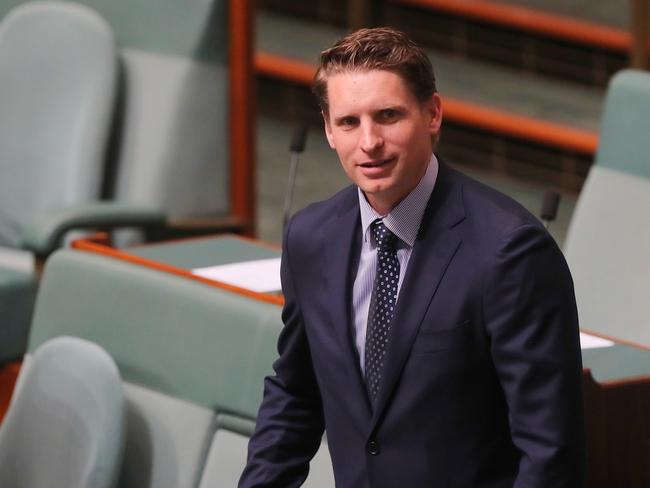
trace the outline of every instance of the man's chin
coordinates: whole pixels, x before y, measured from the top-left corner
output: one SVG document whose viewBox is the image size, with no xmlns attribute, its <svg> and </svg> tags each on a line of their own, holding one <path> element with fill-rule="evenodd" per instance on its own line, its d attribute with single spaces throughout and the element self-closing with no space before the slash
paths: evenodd
<svg viewBox="0 0 650 488">
<path fill-rule="evenodd" d="M 379 182 L 374 182 L 370 183 L 365 183 L 359 186 L 367 197 L 377 197 L 381 198 L 381 195 L 384 193 L 386 186 Z"/>
</svg>

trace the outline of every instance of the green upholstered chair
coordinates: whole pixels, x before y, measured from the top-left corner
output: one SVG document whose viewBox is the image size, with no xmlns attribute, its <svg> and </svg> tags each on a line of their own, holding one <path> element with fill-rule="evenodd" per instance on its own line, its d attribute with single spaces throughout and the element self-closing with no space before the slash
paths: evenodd
<svg viewBox="0 0 650 488">
<path fill-rule="evenodd" d="M 115 34 L 121 64 L 117 111 L 106 171 L 102 180 L 102 202 L 61 212 L 29 230 L 25 238 L 31 247 L 46 253 L 54 245 L 50 236 L 55 230 L 60 234 L 70 228 L 111 228 L 128 226 L 160 230 L 163 223 L 185 231 L 252 230 L 253 189 L 252 154 L 254 154 L 252 112 L 247 105 L 252 98 L 251 0 L 163 0 L 156 2 L 144 0 L 80 0 L 75 4 L 84 4 L 98 12 L 107 22 Z M 24 0 L 0 0 L 0 18 Z M 240 143 L 237 149 L 229 146 L 234 135 Z"/>
<path fill-rule="evenodd" d="M 118 130 L 112 198 L 121 202 L 153 206 L 172 218 L 227 214 L 230 210 L 229 150 L 228 50 L 229 46 L 228 31 L 229 10 L 227 0 L 165 0 L 157 2 L 125 0 L 84 0 L 100 11 L 114 28 L 120 49 L 123 72 L 121 88 L 121 107 Z"/>
<path fill-rule="evenodd" d="M 62 234 L 54 223 L 58 216 L 73 207 L 99 198 L 103 171 L 104 155 L 112 117 L 117 74 L 117 60 L 115 44 L 110 28 L 97 14 L 84 6 L 59 2 L 39 2 L 20 5 L 4 16 L 0 23 L 0 249 L 22 248 L 44 255 L 56 246 Z M 33 269 L 14 266 L 11 260 L 2 260 L 0 267 L 0 361 L 20 357 L 24 351 L 36 282 Z"/>
<path fill-rule="evenodd" d="M 626 69 L 611 79 L 606 100 L 597 155 L 579 198 L 570 226 L 564 251 L 574 279 L 581 327 L 605 334 L 650 346 L 650 250 L 650 73 Z"/>
<path fill-rule="evenodd" d="M 78 488 L 110 488 L 115 486 L 122 459 L 124 426 L 124 402 L 119 374 L 115 363 L 103 349 L 88 341 L 71 337 L 60 337 L 48 341 L 25 358 L 8 412 L 0 428 L 0 486 L 8 488 L 44 488 L 55 487 Z"/>
<path fill-rule="evenodd" d="M 215 486 L 233 486 L 230 480 L 239 476 L 246 457 L 246 436 L 250 434 L 262 394 L 263 380 L 276 356 L 277 337 L 282 327 L 280 307 L 181 277 L 95 254 L 71 250 L 59 250 L 47 262 L 39 291 L 28 348 L 31 352 L 46 340 L 61 335 L 73 335 L 95 342 L 107 350 L 115 360 L 123 377 L 127 409 L 127 438 L 120 487 L 175 488 L 196 487 L 204 476 Z M 332 480 L 329 458 L 325 455 L 322 464 Z M 222 459 L 222 450 L 230 457 Z"/>
<path fill-rule="evenodd" d="M 99 13 L 112 28 L 117 42 L 120 65 L 117 113 L 102 188 L 102 202 L 72 209 L 49 223 L 50 227 L 68 228 L 77 227 L 110 229 L 124 227 L 156 229 L 158 236 L 175 223 L 190 229 L 190 220 L 203 233 L 220 229 L 241 230 L 250 217 L 234 218 L 233 202 L 236 192 L 250 194 L 252 187 L 232 191 L 233 169 L 248 165 L 240 156 L 248 152 L 252 137 L 251 113 L 245 107 L 231 108 L 231 66 L 250 61 L 230 56 L 230 7 L 248 11 L 248 0 L 160 0 L 156 2 L 145 0 L 78 0 Z M 250 126 L 246 147 L 235 152 L 229 146 L 233 127 Z M 43 247 L 47 241 L 41 229 L 34 229 L 28 236 L 31 247 Z M 17 4 L 22 0 L 0 0 L 0 13 Z M 248 34 L 240 29 L 236 35 L 245 38 Z M 242 91 L 248 83 L 240 83 Z"/>
<path fill-rule="evenodd" d="M 0 16 L 6 14 L 5 25 L 11 25 L 16 12 L 49 10 L 62 11 L 89 11 L 83 4 L 97 12 L 107 21 L 101 23 L 110 38 L 110 75 L 93 86 L 106 98 L 102 115 L 88 115 L 83 123 L 67 117 L 78 139 L 85 141 L 84 147 L 74 150 L 63 142 L 66 135 L 58 127 L 60 120 L 28 107 L 56 108 L 57 104 L 43 104 L 54 93 L 51 88 L 43 89 L 33 103 L 22 104 L 24 117 L 38 113 L 40 129 L 48 131 L 50 143 L 64 146 L 76 158 L 91 152 L 95 159 L 68 179 L 63 167 L 59 173 L 44 173 L 38 188 L 23 191 L 18 183 L 4 179 L 0 160 L 0 244 L 21 245 L 43 258 L 59 245 L 62 237 L 72 229 L 109 229 L 127 227 L 142 229 L 149 235 L 164 236 L 171 222 L 182 229 L 171 233 L 200 233 L 251 228 L 251 216 L 234 215 L 233 202 L 251 194 L 251 188 L 232 190 L 233 167 L 242 168 L 252 163 L 241 154 L 252 152 L 249 145 L 236 151 L 229 147 L 230 135 L 242 127 L 249 127 L 251 114 L 244 107 L 237 111 L 230 109 L 232 66 L 250 62 L 239 58 L 229 59 L 230 8 L 246 9 L 247 1 L 201 0 L 150 2 L 143 0 L 87 0 L 77 3 L 25 3 L 19 0 L 0 0 Z M 11 326 L 11 331 L 24 331 L 29 316 L 35 278 L 32 273 L 31 280 L 22 279 L 14 284 L 14 294 L 20 286 L 26 298 L 18 302 L 5 297 L 0 289 L 0 315 L 17 317 Z M 108 154 L 104 150 L 114 99 L 116 77 L 119 78 L 118 102 Z M 53 79 L 71 76 L 74 70 L 57 71 L 68 64 L 52 55 L 51 65 L 59 69 L 43 69 Z M 73 103 L 82 100 L 92 105 L 92 93 L 70 82 Z M 38 149 L 37 139 L 30 148 L 47 157 L 54 168 L 58 147 Z M 22 34 L 32 41 L 21 44 L 33 45 L 41 39 L 54 49 L 58 42 L 51 42 L 40 32 Z M 46 212 L 33 213 L 27 221 L 15 212 L 24 214 L 41 200 L 49 205 Z M 24 333 L 22 343 L 13 344 L 10 354 L 0 357 L 2 363 L 24 349 Z M 5 91 L 0 97 L 0 106 L 11 108 L 4 100 L 19 100 Z M 98 53 L 86 66 L 91 69 L 106 57 Z M 77 42 L 78 51 L 91 50 L 94 42 Z M 15 155 L 13 144 L 0 149 L 0 155 Z M 50 193 L 65 201 L 65 206 L 45 197 Z M 66 96 L 55 97 L 64 106 L 72 105 Z M 101 134 L 101 144 L 93 145 L 93 134 Z M 5 132 L 0 120 L 0 144 L 3 132 L 12 137 L 16 132 Z M 119 56 L 121 76 L 117 77 L 115 60 Z M 115 34 L 118 50 L 113 42 L 111 29 Z M 36 78 L 46 84 L 47 75 Z M 9 329 L 9 325 L 0 325 L 0 344 L 2 328 Z M 67 166 L 77 167 L 75 158 Z M 29 205 L 22 205 L 22 199 L 29 199 Z M 246 32 L 239 30 L 238 35 L 246 36 Z M 25 88 L 29 83 L 16 84 Z"/>
</svg>

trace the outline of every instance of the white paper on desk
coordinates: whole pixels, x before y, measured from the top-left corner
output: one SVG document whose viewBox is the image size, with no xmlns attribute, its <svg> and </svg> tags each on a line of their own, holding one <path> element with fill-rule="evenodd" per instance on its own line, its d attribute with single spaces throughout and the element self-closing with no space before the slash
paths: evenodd
<svg viewBox="0 0 650 488">
<path fill-rule="evenodd" d="M 192 273 L 198 276 L 222 282 L 261 293 L 268 292 L 276 292 L 281 290 L 280 271 L 280 258 L 265 259 L 249 261 L 206 267 L 193 269 Z"/>
<path fill-rule="evenodd" d="M 588 349 L 597 348 L 610 347 L 614 346 L 614 342 L 610 340 L 605 339 L 595 336 L 586 333 L 580 332 L 580 341 L 581 349 Z"/>
</svg>

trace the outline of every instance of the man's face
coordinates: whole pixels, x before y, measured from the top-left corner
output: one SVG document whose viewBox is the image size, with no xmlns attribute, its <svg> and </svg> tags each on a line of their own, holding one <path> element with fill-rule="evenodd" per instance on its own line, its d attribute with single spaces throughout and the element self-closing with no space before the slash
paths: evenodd
<svg viewBox="0 0 650 488">
<path fill-rule="evenodd" d="M 432 152 L 432 137 L 439 132 L 442 115 L 440 100 L 436 93 L 424 104 L 417 100 L 400 76 L 392 72 L 381 70 L 343 72 L 330 76 L 327 82 L 329 113 L 324 115 L 326 136 L 331 147 L 336 150 L 342 165 L 349 178 L 363 191 L 372 207 L 381 214 L 387 213 L 405 197 L 418 183 L 426 171 Z"/>
</svg>

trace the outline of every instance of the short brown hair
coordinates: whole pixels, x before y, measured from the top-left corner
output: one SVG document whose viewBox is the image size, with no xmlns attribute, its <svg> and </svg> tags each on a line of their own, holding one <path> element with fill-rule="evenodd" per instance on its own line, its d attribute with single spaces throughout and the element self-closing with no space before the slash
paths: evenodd
<svg viewBox="0 0 650 488">
<path fill-rule="evenodd" d="M 329 105 L 327 95 L 327 80 L 330 75 L 347 71 L 356 71 L 382 70 L 394 72 L 402 78 L 418 101 L 423 102 L 428 101 L 436 91 L 435 79 L 431 62 L 423 50 L 403 32 L 391 27 L 362 28 L 339 40 L 331 47 L 323 51 L 320 56 L 320 63 L 313 82 L 312 89 L 318 100 L 319 105 L 324 115 L 327 116 Z"/>
</svg>

